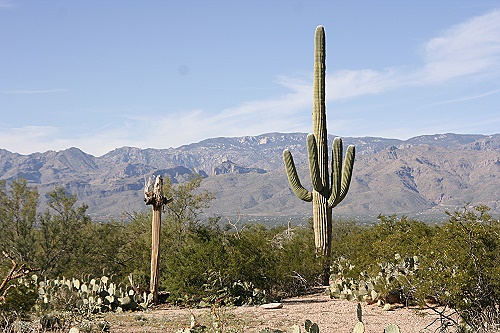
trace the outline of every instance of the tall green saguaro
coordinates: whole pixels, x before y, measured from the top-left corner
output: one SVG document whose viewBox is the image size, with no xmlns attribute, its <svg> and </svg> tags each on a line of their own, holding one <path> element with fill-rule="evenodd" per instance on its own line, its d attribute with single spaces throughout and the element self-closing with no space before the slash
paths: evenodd
<svg viewBox="0 0 500 333">
<path fill-rule="evenodd" d="M 306 139 L 310 174 L 313 190 L 309 191 L 301 185 L 291 153 L 288 149 L 283 152 L 284 163 L 290 185 L 297 197 L 304 201 L 313 203 L 313 223 L 315 238 L 315 243 L 318 253 L 324 260 L 324 270 L 323 283 L 328 284 L 332 233 L 332 209 L 344 199 L 348 191 L 351 180 L 355 154 L 355 147 L 351 145 L 347 150 L 344 166 L 342 161 L 343 149 L 342 140 L 338 137 L 334 139 L 332 150 L 331 173 L 329 173 L 329 165 L 327 135 L 325 94 L 326 61 L 326 45 L 324 27 L 317 26 L 315 36 L 314 67 L 313 100 L 312 120 L 313 126 L 313 133 L 309 134 Z"/>
</svg>

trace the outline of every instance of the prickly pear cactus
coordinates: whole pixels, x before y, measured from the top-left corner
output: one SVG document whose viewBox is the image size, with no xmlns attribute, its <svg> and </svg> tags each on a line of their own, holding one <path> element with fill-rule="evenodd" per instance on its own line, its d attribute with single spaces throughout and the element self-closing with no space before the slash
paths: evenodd
<svg viewBox="0 0 500 333">
<path fill-rule="evenodd" d="M 417 256 L 412 256 L 403 258 L 396 252 L 394 261 L 390 262 L 379 263 L 378 266 L 380 270 L 378 274 L 374 276 L 370 276 L 366 271 L 361 273 L 358 279 L 345 277 L 353 267 L 347 259 L 341 258 L 337 259 L 332 266 L 332 282 L 330 283 L 329 290 L 330 297 L 336 299 L 346 299 L 350 301 L 358 301 L 377 302 L 380 306 L 384 305 L 388 293 L 395 292 L 400 289 L 390 289 L 396 286 L 399 280 L 405 280 L 419 269 L 419 261 Z"/>
<path fill-rule="evenodd" d="M 152 303 L 152 294 L 137 295 L 131 286 L 127 286 L 115 282 L 106 276 L 98 278 L 93 278 L 87 281 L 81 281 L 75 278 L 69 279 L 63 278 L 38 281 L 39 308 L 50 308 L 53 300 L 63 297 L 74 299 L 73 305 L 79 313 L 86 314 L 92 314 L 110 311 L 132 311 L 141 309 L 145 309 Z"/>
<path fill-rule="evenodd" d="M 354 327 L 353 329 L 353 333 L 363 333 L 365 332 L 365 328 L 363 323 L 362 322 L 358 322 Z"/>
<path fill-rule="evenodd" d="M 362 319 L 362 310 L 361 305 L 359 302 L 357 305 L 357 317 L 359 322 L 360 322 L 364 321 Z"/>
<path fill-rule="evenodd" d="M 362 321 L 362 310 L 361 305 L 359 302 L 357 305 L 357 313 L 358 323 L 354 326 L 353 333 L 364 333 L 365 331 L 364 325 Z"/>
<path fill-rule="evenodd" d="M 400 333 L 400 330 L 398 326 L 393 324 L 388 325 L 384 330 L 384 333 Z"/>
<path fill-rule="evenodd" d="M 306 320 L 304 325 L 305 327 L 305 331 L 309 333 L 319 333 L 319 326 L 315 323 L 311 322 L 310 320 Z"/>
</svg>

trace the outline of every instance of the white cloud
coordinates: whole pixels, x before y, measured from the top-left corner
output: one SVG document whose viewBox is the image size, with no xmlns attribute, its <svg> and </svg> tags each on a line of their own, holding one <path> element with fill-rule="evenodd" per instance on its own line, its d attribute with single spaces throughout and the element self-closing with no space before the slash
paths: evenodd
<svg viewBox="0 0 500 333">
<path fill-rule="evenodd" d="M 497 90 L 489 91 L 484 93 L 472 95 L 465 96 L 458 98 L 444 101 L 437 103 L 431 104 L 434 105 L 440 105 L 454 103 L 468 101 L 478 99 L 492 95 L 500 93 L 500 89 L 495 89 Z"/>
<path fill-rule="evenodd" d="M 126 145 L 131 145 L 132 140 L 127 140 L 126 134 L 131 132 L 124 129 L 114 129 L 96 133 L 91 133 L 83 135 L 77 135 L 70 137 L 64 135 L 60 129 L 54 126 L 26 126 L 22 127 L 5 129 L 0 127 L 0 141 L 2 144 L 2 148 L 14 152 L 27 155 L 36 152 L 45 152 L 49 150 L 60 151 L 72 147 L 77 147 L 88 153 L 96 155 L 101 155 L 118 147 Z"/>
<path fill-rule="evenodd" d="M 402 73 L 396 69 L 386 69 L 386 70 L 379 72 L 372 70 L 360 70 L 356 71 L 350 70 L 344 70 L 336 72 L 327 77 L 327 95 L 329 100 L 338 100 L 351 98 L 371 94 L 377 94 L 394 88 L 401 85 L 404 80 L 404 77 Z"/>
<path fill-rule="evenodd" d="M 24 89 L 22 90 L 10 90 L 2 91 L 3 94 L 13 94 L 11 95 L 19 94 L 23 95 L 30 94 L 40 94 L 55 93 L 66 92 L 69 90 L 65 89 L 54 89 L 38 90 L 28 89 Z"/>
<path fill-rule="evenodd" d="M 312 75 L 307 79 L 284 76 L 278 77 L 276 83 L 288 89 L 289 93 L 269 99 L 248 101 L 213 114 L 201 109 L 172 114 L 166 111 L 164 116 L 154 116 L 126 117 L 117 119 L 117 123 L 98 132 L 90 133 L 71 138 L 61 139 L 60 133 L 55 127 L 26 127 L 4 131 L 0 129 L 0 141 L 4 148 L 23 153 L 53 149 L 63 149 L 74 146 L 95 155 L 101 155 L 117 147 L 126 146 L 161 148 L 180 145 L 216 136 L 230 136 L 253 135 L 269 132 L 309 131 L 311 126 L 310 113 L 312 102 Z M 452 27 L 424 44 L 425 53 L 421 66 L 412 70 L 401 68 L 389 68 L 378 71 L 369 69 L 359 70 L 344 70 L 327 73 L 327 101 L 333 101 L 353 99 L 368 95 L 381 94 L 403 88 L 441 85 L 450 82 L 456 83 L 457 79 L 470 78 L 477 81 L 496 79 L 500 76 L 500 10 L 496 10 Z M 376 133 L 369 133 L 376 127 L 369 123 L 362 135 L 374 135 L 394 137 L 408 137 L 409 133 L 415 134 L 415 124 L 410 128 L 397 124 L 378 128 Z M 449 99 L 442 104 L 482 98 L 499 92 L 491 89 L 487 92 Z M 65 89 L 49 89 L 47 90 L 20 90 L 4 91 L 5 94 L 24 94 L 65 92 Z M 438 133 L 442 127 L 435 122 L 419 124 L 419 130 Z M 346 118 L 335 120 L 335 129 L 340 124 L 348 124 L 356 120 Z M 458 122 L 447 126 L 458 130 L 466 127 Z"/>
<path fill-rule="evenodd" d="M 380 71 L 368 69 L 360 70 L 342 70 L 327 74 L 327 94 L 329 100 L 338 100 L 357 97 L 365 95 L 383 93 L 395 89 L 413 86 L 425 86 L 445 83 L 460 78 L 469 77 L 475 79 L 485 79 L 498 78 L 500 74 L 500 10 L 495 10 L 482 16 L 475 17 L 465 22 L 452 27 L 439 36 L 433 38 L 424 45 L 425 51 L 424 62 L 421 67 L 410 71 L 403 68 L 390 68 Z"/>
<path fill-rule="evenodd" d="M 0 142 L 2 142 L 2 147 L 11 151 L 23 154 L 27 154 L 38 151 L 39 152 L 43 152 L 48 150 L 48 146 L 55 150 L 60 149 L 54 141 L 54 138 L 57 138 L 59 134 L 57 128 L 52 126 L 24 126 L 26 127 L 12 128 L 0 128 Z"/>
<path fill-rule="evenodd" d="M 288 94 L 276 99 L 250 101 L 231 108 L 226 109 L 214 115 L 210 115 L 202 110 L 194 110 L 181 113 L 169 114 L 162 117 L 133 117 L 135 127 L 134 132 L 143 133 L 140 142 L 135 141 L 140 147 L 166 147 L 171 146 L 175 147 L 186 143 L 199 141 L 213 136 L 230 136 L 255 135 L 268 132 L 285 131 L 302 131 L 307 130 L 301 126 L 302 122 L 297 119 L 301 117 L 303 109 L 311 103 L 311 90 L 301 88 L 293 90 Z"/>
<path fill-rule="evenodd" d="M 438 82 L 466 76 L 476 76 L 480 75 L 497 76 L 500 74 L 500 10 L 495 10 L 484 15 L 473 18 L 465 22 L 452 27 L 443 33 L 442 35 L 432 39 L 425 44 L 426 65 L 420 72 L 420 78 L 424 83 L 429 82 Z"/>
<path fill-rule="evenodd" d="M 9 9 L 14 7 L 14 4 L 12 2 L 3 0 L 0 0 L 0 9 Z"/>
</svg>

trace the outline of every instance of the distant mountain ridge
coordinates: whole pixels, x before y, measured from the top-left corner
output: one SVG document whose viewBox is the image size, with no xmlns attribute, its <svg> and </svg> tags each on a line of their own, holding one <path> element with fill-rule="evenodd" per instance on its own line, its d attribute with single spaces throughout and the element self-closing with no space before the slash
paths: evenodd
<svg viewBox="0 0 500 333">
<path fill-rule="evenodd" d="M 170 177 L 174 183 L 186 181 L 194 172 L 206 177 L 201 186 L 216 193 L 216 199 L 205 213 L 232 216 L 238 213 L 248 216 L 310 216 L 311 207 L 294 196 L 288 185 L 282 162 L 282 150 L 291 149 L 304 186 L 310 189 L 305 142 L 306 133 L 270 133 L 254 136 L 213 138 L 175 148 L 161 149 L 119 148 L 97 158 L 76 148 L 23 155 L 0 149 L 0 179 L 12 180 L 22 175 L 32 185 L 37 187 L 41 195 L 40 208 L 45 208 L 45 194 L 60 185 L 69 192 L 78 196 L 80 202 L 89 204 L 89 213 L 96 219 L 118 217 L 121 213 L 148 209 L 143 202 L 144 178 L 158 174 Z M 343 138 L 344 146 L 351 144 L 356 146 L 356 158 L 351 188 L 345 200 L 335 210 L 334 214 L 360 218 L 394 213 L 421 216 L 443 215 L 444 210 L 453 210 L 467 203 L 489 205 L 496 214 L 500 209 L 500 135 L 463 135 L 449 133 L 420 136 L 406 140 L 388 139 L 371 137 Z M 330 145 L 334 137 L 329 135 Z"/>
</svg>

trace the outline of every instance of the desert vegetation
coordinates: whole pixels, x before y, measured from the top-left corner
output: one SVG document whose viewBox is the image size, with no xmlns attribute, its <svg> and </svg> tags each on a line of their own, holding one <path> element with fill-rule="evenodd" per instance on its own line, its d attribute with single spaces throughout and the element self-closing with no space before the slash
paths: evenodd
<svg viewBox="0 0 500 333">
<path fill-rule="evenodd" d="M 3 330 L 10 331 L 20 323 L 30 323 L 39 329 L 57 327 L 68 330 L 72 325 L 101 331 L 99 315 L 107 311 L 145 311 L 153 306 L 148 292 L 151 246 L 151 213 L 126 214 L 122 219 L 108 223 L 93 222 L 85 213 L 86 205 L 76 205 L 77 198 L 57 187 L 50 195 L 50 208 L 40 213 L 36 211 L 37 191 L 21 178 L 10 183 L 1 182 L 0 221 L 1 225 L 0 244 L 5 253 L 1 265 L 0 310 Z M 382 216 L 371 226 L 362 226 L 350 221 L 334 220 L 332 224 L 332 261 L 329 294 L 332 298 L 343 298 L 358 302 L 379 303 L 382 307 L 394 302 L 426 308 L 441 313 L 449 329 L 487 332 L 498 328 L 500 291 L 500 220 L 490 215 L 485 205 L 449 213 L 446 224 L 432 225 L 402 216 Z M 162 302 L 174 305 L 223 308 L 229 306 L 256 305 L 306 293 L 322 284 L 323 262 L 316 254 L 312 224 L 303 226 L 282 225 L 270 228 L 259 225 L 246 225 L 216 216 L 205 222 L 197 217 L 213 198 L 211 192 L 199 191 L 200 177 L 175 187 L 166 180 L 164 187 L 165 193 L 177 199 L 165 209 L 161 245 L 160 290 Z"/>
<path fill-rule="evenodd" d="M 285 150 L 284 159 L 291 188 L 300 199 L 313 203 L 313 217 L 308 225 L 279 224 L 271 228 L 258 224 L 243 224 L 223 216 L 214 216 L 204 221 L 199 216 L 214 198 L 214 194 L 200 189 L 202 178 L 196 176 L 175 186 L 166 175 L 163 185 L 159 176 L 153 191 L 146 185 L 146 203 L 153 203 L 153 212 L 124 213 L 122 218 L 104 223 L 92 220 L 87 213 L 88 207 L 60 186 L 48 194 L 48 208 L 42 212 L 37 211 L 38 191 L 22 178 L 8 182 L 0 180 L 0 250 L 4 251 L 0 263 L 0 326 L 4 332 L 72 331 L 105 332 L 113 328 L 102 314 L 147 311 L 161 303 L 192 308 L 210 308 L 211 320 L 208 325 L 201 325 L 192 313 L 190 326 L 178 332 L 244 332 L 227 324 L 223 309 L 237 306 L 273 303 L 320 288 L 332 298 L 358 302 L 354 332 L 365 332 L 361 303 L 376 304 L 389 311 L 395 303 L 438 313 L 440 332 L 500 332 L 500 220 L 490 215 L 488 206 L 480 205 L 449 213 L 446 223 L 434 225 L 397 215 L 382 215 L 370 225 L 358 225 L 354 221 L 332 220 L 332 210 L 347 194 L 353 170 L 354 147 L 348 147 L 344 162 L 340 138 L 334 140 L 330 173 L 328 165 L 325 100 L 325 40 L 323 28 L 319 26 L 316 33 L 313 118 L 313 133 L 306 138 L 313 191 L 309 191 L 301 185 L 290 151 Z M 320 326 L 307 319 L 302 326 L 296 324 L 286 329 L 293 332 L 320 332 Z M 385 327 L 385 332 L 398 332 L 397 322 Z M 161 258 L 160 265 L 153 268 L 151 257 Z M 267 328 L 259 331 L 280 333 L 281 329 Z M 148 322 L 148 318 L 139 314 L 134 320 Z M 154 291 L 147 287 L 154 273 Z"/>
</svg>

